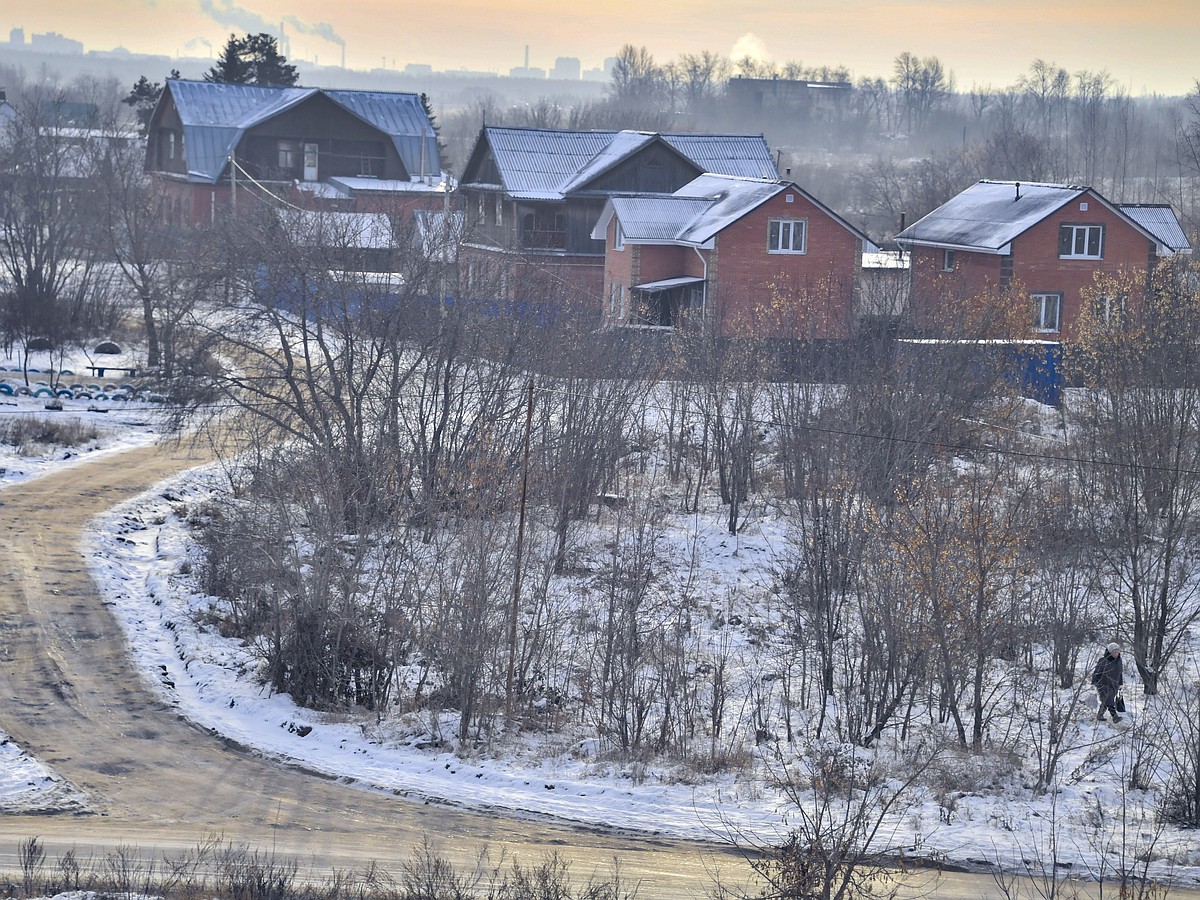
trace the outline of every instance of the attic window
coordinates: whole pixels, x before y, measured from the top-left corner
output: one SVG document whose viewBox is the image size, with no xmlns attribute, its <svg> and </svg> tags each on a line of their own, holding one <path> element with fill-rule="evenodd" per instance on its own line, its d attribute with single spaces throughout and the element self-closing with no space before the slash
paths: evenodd
<svg viewBox="0 0 1200 900">
<path fill-rule="evenodd" d="M 955 250 L 949 249 L 945 249 L 943 255 L 943 261 L 942 270 L 947 272 L 955 270 Z"/>
<path fill-rule="evenodd" d="M 785 197 L 785 203 L 793 203 L 795 198 L 794 195 L 789 193 Z"/>
<path fill-rule="evenodd" d="M 802 254 L 806 252 L 806 221 L 799 219 L 771 219 L 768 224 L 768 252 L 774 254 Z"/>
<path fill-rule="evenodd" d="M 1087 201 L 1082 201 L 1079 205 L 1079 210 L 1084 212 L 1088 210 L 1089 206 Z"/>
<path fill-rule="evenodd" d="M 1060 224 L 1058 257 L 1068 259 L 1103 259 L 1103 246 L 1104 226 L 1099 224 Z"/>
</svg>

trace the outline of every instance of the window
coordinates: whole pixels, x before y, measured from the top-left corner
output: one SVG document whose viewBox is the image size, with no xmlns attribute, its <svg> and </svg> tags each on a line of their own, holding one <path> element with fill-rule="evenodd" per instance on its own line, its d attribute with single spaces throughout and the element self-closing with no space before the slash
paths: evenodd
<svg viewBox="0 0 1200 900">
<path fill-rule="evenodd" d="M 503 221 L 503 198 L 501 194 L 497 194 L 495 198 L 494 209 L 494 217 L 496 225 L 501 225 Z"/>
<path fill-rule="evenodd" d="M 953 271 L 955 266 L 955 251 L 950 249 L 944 249 L 942 269 L 944 271 Z"/>
<path fill-rule="evenodd" d="M 1118 328 L 1127 324 L 1127 296 L 1122 293 L 1115 296 L 1100 294 L 1093 299 L 1093 315 L 1096 321 L 1111 328 Z"/>
<path fill-rule="evenodd" d="M 623 251 L 625 244 L 625 237 L 620 222 L 616 220 L 614 231 L 614 250 Z"/>
<path fill-rule="evenodd" d="M 1060 226 L 1059 239 L 1059 258 L 1098 259 L 1103 257 L 1103 237 L 1104 227 L 1100 225 L 1084 225 L 1064 224 Z"/>
<path fill-rule="evenodd" d="M 482 224 L 486 222 L 486 196 L 481 193 L 478 197 L 478 221 Z"/>
<path fill-rule="evenodd" d="M 768 253 L 806 253 L 806 220 L 770 220 L 768 224 Z"/>
<path fill-rule="evenodd" d="M 281 169 L 291 171 L 299 168 L 301 164 L 301 150 L 299 142 L 295 141 L 279 141 L 277 144 L 278 156 L 278 167 Z"/>
<path fill-rule="evenodd" d="M 168 132 L 167 136 L 168 152 L 168 160 L 176 160 L 176 136 L 174 132 Z"/>
<path fill-rule="evenodd" d="M 1060 328 L 1060 320 L 1062 295 L 1058 293 L 1036 293 L 1031 295 L 1033 306 L 1033 327 L 1035 331 L 1043 333 L 1059 332 Z"/>
</svg>

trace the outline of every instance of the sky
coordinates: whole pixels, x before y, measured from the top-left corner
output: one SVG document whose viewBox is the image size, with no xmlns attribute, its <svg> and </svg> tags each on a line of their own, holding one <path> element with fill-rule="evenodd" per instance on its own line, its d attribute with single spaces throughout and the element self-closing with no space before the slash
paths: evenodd
<svg viewBox="0 0 1200 900">
<path fill-rule="evenodd" d="M 807 65 L 847 65 L 856 76 L 890 74 L 892 61 L 901 51 L 940 58 L 962 88 L 1011 85 L 1036 57 L 1054 62 L 1070 71 L 1107 69 L 1117 83 L 1133 93 L 1185 94 L 1200 76 L 1200 7 L 1192 0 L 1098 0 L 1050 4 L 1040 0 L 880 0 L 685 0 L 606 0 L 585 4 L 564 4 L 555 0 L 444 0 L 437 4 L 402 4 L 388 0 L 176 0 L 7 0 L 0 15 L 0 41 L 8 28 L 23 27 L 27 36 L 52 30 L 84 43 L 87 50 L 109 50 L 119 46 L 134 52 L 210 56 L 232 32 L 283 29 L 291 44 L 291 57 L 331 65 L 345 60 L 350 69 L 402 68 L 409 63 L 500 72 L 523 64 L 526 45 L 532 66 L 551 69 L 557 57 L 579 57 L 585 69 L 597 67 L 626 43 L 646 46 L 660 62 L 703 49 L 738 56 L 748 53 L 778 63 L 796 59 Z"/>
<path fill-rule="evenodd" d="M 1071 71 L 1108 69 L 1115 82 L 1134 93 L 1186 94 L 1200 75 L 1200 6 L 1193 0 L 1100 0 L 1047 3 L 1043 0 L 887 0 L 657 0 L 606 0 L 568 5 L 555 0 L 447 0 L 434 4 L 412 4 L 386 0 L 101 0 L 6 0 L 0 11 L 0 42 L 10 28 L 23 27 L 27 36 L 52 30 L 84 43 L 87 50 L 108 50 L 121 46 L 133 52 L 207 56 L 234 32 L 278 30 L 280 21 L 291 42 L 291 57 L 328 65 L 340 63 L 344 45 L 346 66 L 357 69 L 424 63 L 439 69 L 465 69 L 500 72 L 522 65 L 527 44 L 532 66 L 551 69 L 557 57 L 579 57 L 584 69 L 598 67 L 624 44 L 645 45 L 660 63 L 700 49 L 739 55 L 749 52 L 777 63 L 795 59 L 807 65 L 847 65 L 854 75 L 890 75 L 893 58 L 902 51 L 937 57 L 955 74 L 958 88 L 1011 85 L 1035 58 L 1049 60 Z"/>
</svg>

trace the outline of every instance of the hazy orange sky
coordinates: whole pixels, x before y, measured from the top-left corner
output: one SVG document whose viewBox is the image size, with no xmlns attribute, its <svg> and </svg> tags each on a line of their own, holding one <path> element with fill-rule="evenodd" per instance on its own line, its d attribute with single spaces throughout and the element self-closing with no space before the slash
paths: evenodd
<svg viewBox="0 0 1200 900">
<path fill-rule="evenodd" d="M 1108 69 L 1116 82 L 1134 93 L 1185 94 L 1200 76 L 1200 4 L 1195 0 L 1093 0 L 1087 3 L 1038 0 L 883 0 L 602 0 L 566 3 L 555 0 L 447 0 L 423 3 L 373 0 L 8 0 L 0 6 L 0 43 L 12 27 L 23 27 L 26 36 L 51 30 L 83 42 L 88 50 L 108 50 L 118 46 L 137 52 L 206 56 L 231 33 L 277 29 L 284 18 L 293 58 L 339 64 L 344 40 L 347 67 L 361 69 L 425 62 L 439 69 L 460 68 L 501 72 L 522 64 L 526 45 L 530 47 L 530 65 L 550 69 L 558 56 L 579 57 L 585 69 L 595 67 L 626 43 L 647 46 L 661 63 L 682 53 L 710 49 L 726 55 L 750 53 L 778 62 L 797 59 L 807 65 L 847 65 L 855 75 L 890 75 L 893 58 L 902 51 L 939 56 L 964 91 L 975 85 L 999 88 L 1013 83 L 1035 57 L 1054 62 L 1070 71 Z"/>
</svg>

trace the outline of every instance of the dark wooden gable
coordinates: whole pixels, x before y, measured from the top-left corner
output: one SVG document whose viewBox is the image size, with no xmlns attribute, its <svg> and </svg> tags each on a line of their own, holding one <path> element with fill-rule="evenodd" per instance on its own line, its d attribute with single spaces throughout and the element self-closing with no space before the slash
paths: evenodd
<svg viewBox="0 0 1200 900">
<path fill-rule="evenodd" d="M 145 167 L 147 171 L 186 174 L 187 169 L 182 138 L 182 125 L 174 99 L 169 89 L 165 89 L 153 113 L 147 129 L 147 149 Z"/>
<path fill-rule="evenodd" d="M 486 184 L 493 185 L 502 183 L 495 157 L 487 138 L 487 133 L 484 129 L 480 134 L 464 169 L 461 181 L 462 185 L 479 184 Z"/>
<path fill-rule="evenodd" d="M 319 181 L 339 176 L 366 176 L 387 179 L 408 180 L 409 175 L 390 137 L 335 103 L 323 94 L 316 95 L 247 130 L 238 147 L 239 154 L 265 177 L 294 177 L 296 173 L 281 170 L 280 142 L 294 142 L 300 145 L 316 143 L 318 150 Z"/>
<path fill-rule="evenodd" d="M 651 143 L 581 187 L 578 191 L 656 193 L 672 193 L 690 182 L 703 173 L 701 169 L 657 136 Z"/>
</svg>

